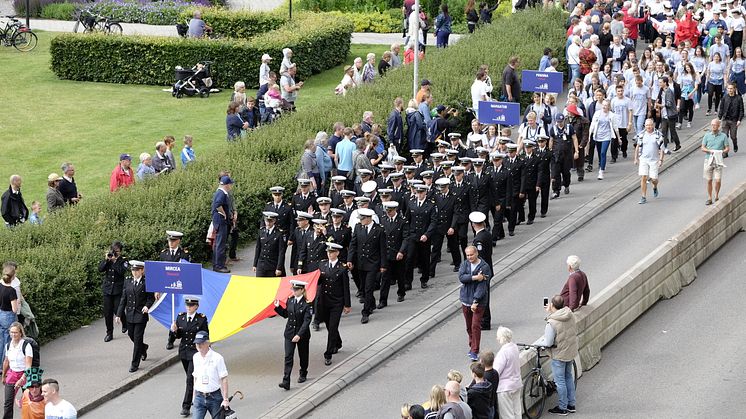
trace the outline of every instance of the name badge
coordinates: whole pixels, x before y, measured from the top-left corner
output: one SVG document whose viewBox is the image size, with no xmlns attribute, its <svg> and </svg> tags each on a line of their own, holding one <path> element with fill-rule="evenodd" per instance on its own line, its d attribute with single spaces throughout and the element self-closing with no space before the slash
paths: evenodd
<svg viewBox="0 0 746 419">
<path fill-rule="evenodd" d="M 209 384 L 209 377 L 207 375 L 203 375 L 202 378 L 202 384 L 205 385 Z"/>
</svg>

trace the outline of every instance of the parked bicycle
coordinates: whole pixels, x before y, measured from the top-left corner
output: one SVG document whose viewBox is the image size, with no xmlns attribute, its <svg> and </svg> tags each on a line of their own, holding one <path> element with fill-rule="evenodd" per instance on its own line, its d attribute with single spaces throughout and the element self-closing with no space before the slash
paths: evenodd
<svg viewBox="0 0 746 419">
<path fill-rule="evenodd" d="M 541 359 L 550 357 L 547 355 L 541 355 L 542 351 L 548 348 L 544 346 L 517 343 L 517 347 L 522 347 L 527 350 L 535 350 L 536 354 L 536 364 L 524 381 L 523 386 L 523 403 L 524 413 L 531 419 L 537 419 L 541 417 L 544 411 L 546 400 L 556 389 L 556 384 L 544 376 L 541 365 Z M 573 378 L 577 389 L 577 365 L 573 359 Z"/>
<path fill-rule="evenodd" d="M 83 33 L 102 32 L 106 34 L 121 35 L 123 31 L 123 29 L 119 22 L 110 18 L 93 12 L 87 9 L 78 12 L 76 21 L 73 30 L 73 32 L 77 33 L 82 23 Z"/>
<path fill-rule="evenodd" d="M 28 52 L 34 49 L 38 42 L 37 35 L 33 33 L 30 29 L 13 16 L 4 16 L 7 20 L 4 27 L 0 29 L 0 41 L 3 45 L 8 47 L 13 46 L 19 51 L 24 52 Z"/>
</svg>

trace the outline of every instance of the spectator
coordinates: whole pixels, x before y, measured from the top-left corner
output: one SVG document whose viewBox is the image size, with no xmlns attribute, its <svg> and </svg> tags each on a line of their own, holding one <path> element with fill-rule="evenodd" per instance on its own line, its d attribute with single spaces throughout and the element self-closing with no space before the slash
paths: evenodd
<svg viewBox="0 0 746 419">
<path fill-rule="evenodd" d="M 356 145 L 356 150 L 353 155 L 354 165 L 354 170 L 358 175 L 355 181 L 357 183 L 362 183 L 360 174 L 360 170 L 364 169 L 374 173 L 375 169 L 373 161 L 375 160 L 369 157 L 369 153 L 373 148 L 370 138 L 370 134 L 366 132 L 366 136 L 362 138 L 358 138 L 355 143 Z"/>
<path fill-rule="evenodd" d="M 425 94 L 432 94 L 432 85 L 431 81 L 427 79 L 423 79 L 420 84 L 420 88 L 417 93 L 415 98 L 418 105 L 425 100 Z"/>
<path fill-rule="evenodd" d="M 175 170 L 177 166 L 175 158 L 173 154 L 173 149 L 175 145 L 175 138 L 170 135 L 164 137 L 163 141 L 166 145 L 165 157 L 167 158 L 170 168 L 169 172 Z"/>
<path fill-rule="evenodd" d="M 155 176 L 156 172 L 152 165 L 152 156 L 148 153 L 145 152 L 140 154 L 139 158 L 141 163 L 139 164 L 136 172 L 136 176 L 139 181 L 143 181 L 144 180 Z"/>
<path fill-rule="evenodd" d="M 375 81 L 376 70 L 376 66 L 375 59 L 376 57 L 374 53 L 368 53 L 366 57 L 366 62 L 363 68 L 362 75 L 362 79 L 363 83 L 371 83 Z"/>
<path fill-rule="evenodd" d="M 479 69 L 476 74 L 476 77 L 471 87 L 472 108 L 476 114 L 478 111 L 478 105 L 480 101 L 488 101 L 489 98 L 487 90 L 487 86 L 485 82 L 487 75 L 483 70 Z"/>
<path fill-rule="evenodd" d="M 424 419 L 425 415 L 425 411 L 423 407 L 423 406 L 417 404 L 413 405 L 409 408 L 409 414 L 408 418 L 411 419 Z"/>
<path fill-rule="evenodd" d="M 510 329 L 500 326 L 496 332 L 497 342 L 500 348 L 496 358 L 495 369 L 499 376 L 499 382 L 497 388 L 497 393 L 499 416 L 502 419 L 522 419 L 521 387 L 522 389 L 521 364 L 518 347 L 513 341 L 512 331 Z"/>
<path fill-rule="evenodd" d="M 479 358 L 479 362 L 484 368 L 484 379 L 491 384 L 490 391 L 489 418 L 495 418 L 497 415 L 497 395 L 496 390 L 499 384 L 499 374 L 494 368 L 495 355 L 491 350 L 480 352 Z"/>
<path fill-rule="evenodd" d="M 237 102 L 232 102 L 228 104 L 226 121 L 227 135 L 227 141 L 234 141 L 242 137 L 244 130 L 248 129 L 248 122 L 243 121 L 238 113 L 238 111 L 240 104 Z"/>
<path fill-rule="evenodd" d="M 21 191 L 22 178 L 18 175 L 11 175 L 9 182 L 10 184 L 8 190 L 3 193 L 1 200 L 1 213 L 6 225 L 11 227 L 25 222 L 28 218 L 28 209 L 25 204 Z"/>
<path fill-rule="evenodd" d="M 312 189 L 316 189 L 320 187 L 321 182 L 319 168 L 316 159 L 316 146 L 314 140 L 310 139 L 305 142 L 304 148 L 304 152 L 301 158 L 301 173 L 298 178 L 307 178 L 313 180 Z"/>
<path fill-rule="evenodd" d="M 411 151 L 417 149 L 425 151 L 427 138 L 427 127 L 424 121 L 424 117 L 417 108 L 417 104 L 414 100 L 410 100 L 407 109 L 405 110 L 407 125 L 407 143 Z"/>
<path fill-rule="evenodd" d="M 570 308 L 565 306 L 564 299 L 559 295 L 555 295 L 546 307 L 548 315 L 544 334 L 540 341 L 539 345 L 547 347 L 551 358 L 551 367 L 557 389 L 559 404 L 553 408 L 549 409 L 550 413 L 565 415 L 576 412 L 576 398 L 573 371 L 573 360 L 578 354 L 578 343 L 575 317 Z"/>
<path fill-rule="evenodd" d="M 480 18 L 483 24 L 487 24 L 487 25 L 491 24 L 492 19 L 492 15 L 499 5 L 499 0 L 497 0 L 493 6 L 489 6 L 488 2 L 486 1 L 480 3 Z"/>
<path fill-rule="evenodd" d="M 414 42 L 410 42 L 407 46 L 404 55 L 404 64 L 409 64 L 413 62 L 415 57 L 414 52 Z M 425 55 L 423 50 L 419 50 L 418 57 L 418 61 L 420 62 L 424 60 Z"/>
<path fill-rule="evenodd" d="M 267 113 L 265 101 L 265 95 L 268 93 L 271 86 L 276 84 L 277 78 L 276 72 L 270 71 L 269 75 L 269 79 L 268 83 L 261 85 L 257 92 L 256 97 L 258 104 L 260 114 L 261 122 L 266 122 L 268 116 Z"/>
<path fill-rule="evenodd" d="M 393 144 L 398 152 L 402 153 L 402 144 L 401 144 L 404 134 L 403 120 L 401 114 L 403 111 L 403 100 L 400 96 L 393 101 L 394 107 L 389 116 L 387 122 L 387 137 L 390 144 Z"/>
<path fill-rule="evenodd" d="M 43 221 L 42 217 L 40 216 L 41 206 L 40 202 L 35 200 L 31 205 L 31 212 L 29 216 L 29 220 L 30 224 L 35 225 L 41 225 Z"/>
<path fill-rule="evenodd" d="M 318 189 L 323 193 L 328 190 L 328 186 L 327 181 L 331 176 L 332 162 L 331 158 L 326 151 L 328 147 L 328 137 L 327 133 L 323 131 L 319 131 L 316 136 L 314 142 L 316 146 L 316 160 L 319 172 L 321 182 Z"/>
<path fill-rule="evenodd" d="M 10 329 L 12 324 L 17 321 L 17 314 L 20 304 L 16 289 L 12 285 L 13 279 L 15 275 L 15 270 L 12 266 L 4 265 L 2 271 L 2 280 L 0 283 L 0 346 L 0 358 L 5 358 L 6 345 L 10 342 Z"/>
<path fill-rule="evenodd" d="M 421 13 L 421 4 L 419 7 L 415 4 L 412 8 L 412 13 L 409 14 L 408 19 L 408 26 L 407 43 L 414 42 L 419 42 L 419 51 L 424 51 L 425 43 L 424 34 L 427 28 L 427 24 L 424 18 L 424 14 Z"/>
<path fill-rule="evenodd" d="M 218 190 L 215 192 L 211 206 L 212 224 L 215 231 L 215 243 L 213 263 L 213 271 L 223 273 L 231 273 L 225 266 L 226 260 L 226 246 L 229 233 L 235 223 L 234 220 L 233 205 L 230 193 L 234 183 L 230 176 L 226 175 L 220 178 Z"/>
<path fill-rule="evenodd" d="M 378 65 L 378 72 L 380 76 L 382 76 L 391 68 L 391 64 L 392 54 L 390 51 L 385 51 L 383 54 L 381 59 Z"/>
<path fill-rule="evenodd" d="M 580 60 L 579 55 L 581 48 L 581 37 L 578 35 L 573 35 L 571 38 L 571 44 L 567 47 L 566 54 L 570 79 L 573 80 L 580 77 Z"/>
<path fill-rule="evenodd" d="M 356 57 L 353 62 L 353 75 L 354 87 L 358 87 L 362 86 L 363 82 L 363 62 L 361 57 Z"/>
<path fill-rule="evenodd" d="M 467 246 L 465 250 L 466 259 L 461 263 L 458 274 L 461 285 L 460 294 L 460 299 L 468 336 L 470 351 L 467 356 L 473 361 L 477 361 L 481 338 L 481 321 L 486 306 L 488 287 L 488 281 L 492 276 L 492 268 L 487 263 L 480 259 L 476 247 L 472 246 Z"/>
<path fill-rule="evenodd" d="M 71 205 L 78 203 L 82 196 L 77 190 L 77 186 L 74 179 L 75 169 L 72 163 L 67 162 L 62 164 L 61 168 L 63 176 L 59 189 L 66 203 Z"/>
<path fill-rule="evenodd" d="M 344 75 L 342 79 L 335 89 L 335 94 L 345 96 L 348 90 L 356 87 L 354 79 L 354 68 L 348 65 L 344 67 Z"/>
<path fill-rule="evenodd" d="M 468 0 L 464 10 L 467 22 L 467 25 L 469 33 L 473 33 L 476 27 L 479 20 L 479 15 L 476 9 L 475 0 Z"/>
<path fill-rule="evenodd" d="M 13 321 L 9 329 L 10 339 L 6 344 L 2 370 L 4 379 L 4 418 L 13 418 L 13 406 L 16 394 L 19 388 L 24 384 L 25 380 L 24 371 L 32 367 L 33 355 L 33 350 L 31 344 L 27 344 L 25 340 L 25 335 L 22 324 Z"/>
<path fill-rule="evenodd" d="M 288 67 L 287 72 L 281 74 L 281 79 L 280 83 L 281 87 L 282 98 L 287 104 L 291 110 L 295 110 L 295 102 L 297 98 L 298 92 L 302 87 L 304 83 L 302 81 L 297 83 L 295 81 L 295 77 L 297 69 L 296 64 L 290 64 Z"/>
<path fill-rule="evenodd" d="M 706 153 L 703 175 L 706 182 L 706 187 L 708 198 L 705 205 L 711 205 L 713 202 L 713 179 L 715 186 L 715 202 L 719 200 L 719 195 L 721 184 L 723 161 L 724 156 L 729 152 L 729 145 L 726 135 L 720 130 L 721 122 L 717 119 L 711 120 L 711 131 L 705 134 L 701 146 L 701 151 Z"/>
<path fill-rule="evenodd" d="M 582 44 L 582 47 L 578 53 L 580 69 L 580 74 L 584 76 L 591 72 L 591 66 L 596 63 L 596 55 L 591 48 L 592 44 L 590 39 L 586 39 Z"/>
<path fill-rule="evenodd" d="M 238 102 L 242 105 L 245 101 L 246 95 L 245 91 L 246 89 L 245 83 L 242 81 L 238 81 L 234 83 L 234 90 L 232 93 L 230 101 L 233 102 L 233 101 Z"/>
<path fill-rule="evenodd" d="M 502 80 L 504 92 L 503 92 L 504 100 L 511 102 L 519 102 L 521 89 L 520 81 L 516 73 L 517 69 L 520 64 L 520 59 L 516 56 L 512 56 L 509 61 L 503 72 Z"/>
<path fill-rule="evenodd" d="M 406 403 L 402 405 L 400 414 L 402 419 L 408 419 L 409 417 L 409 413 L 410 405 L 407 403 Z"/>
<path fill-rule="evenodd" d="M 453 369 L 448 372 L 447 377 L 447 381 L 454 381 L 460 385 L 459 394 L 459 400 L 466 402 L 468 397 L 466 387 L 461 385 L 463 381 L 463 376 L 461 372 Z"/>
<path fill-rule="evenodd" d="M 581 307 L 587 305 L 590 294 L 590 290 L 586 274 L 580 270 L 580 258 L 575 255 L 570 255 L 567 259 L 568 271 L 570 275 L 567 280 L 561 291 L 560 296 L 562 296 L 563 300 L 568 302 L 568 306 L 570 310 L 575 311 Z"/>
<path fill-rule="evenodd" d="M 448 381 L 444 389 L 446 397 L 446 404 L 441 409 L 439 413 L 439 418 L 446 419 L 456 419 L 461 418 L 472 419 L 472 414 L 471 407 L 465 402 L 460 399 L 460 386 L 458 382 L 454 381 Z"/>
<path fill-rule="evenodd" d="M 244 105 L 239 106 L 239 114 L 243 121 L 247 122 L 249 129 L 253 129 L 257 127 L 260 120 L 260 116 L 254 97 L 247 97 Z"/>
<path fill-rule="evenodd" d="M 155 171 L 155 174 L 158 175 L 169 172 L 173 169 L 167 156 L 166 157 L 166 152 L 168 148 L 164 141 L 158 141 L 155 146 L 155 150 L 156 152 L 152 162 L 152 166 Z"/>
<path fill-rule="evenodd" d="M 470 367 L 474 384 L 467 388 L 468 400 L 468 404 L 472 411 L 472 418 L 477 419 L 489 419 L 489 415 L 491 407 L 492 399 L 491 393 L 494 393 L 491 383 L 484 379 L 485 370 L 483 365 L 477 362 L 473 362 Z"/>
<path fill-rule="evenodd" d="M 41 379 L 42 375 L 42 370 L 37 367 L 33 367 L 24 371 L 26 379 L 23 389 L 23 393 L 21 399 L 21 419 L 45 419 L 45 407 L 46 403 L 41 390 L 42 383 Z"/>
<path fill-rule="evenodd" d="M 265 53 L 261 58 L 261 63 L 259 73 L 259 83 L 260 87 L 265 84 L 269 83 L 270 69 L 269 64 L 272 59 L 270 55 Z"/>
<path fill-rule="evenodd" d="M 428 406 L 425 410 L 425 419 L 432 419 L 437 418 L 439 412 L 442 407 L 446 403 L 444 387 L 436 384 L 431 389 L 430 395 L 429 397 Z"/>
<path fill-rule="evenodd" d="M 193 357 L 193 370 L 195 395 L 193 405 L 194 419 L 204 419 L 208 410 L 213 418 L 217 418 L 221 409 L 229 407 L 228 380 L 228 373 L 224 359 L 220 354 L 211 349 L 208 331 L 200 331 L 195 334 L 194 342 L 198 351 Z"/>
<path fill-rule="evenodd" d="M 427 127 L 431 119 L 432 119 L 431 108 L 433 101 L 432 95 L 428 92 L 425 92 L 422 97 L 422 100 L 419 102 L 418 107 L 419 112 L 422 114 L 425 125 Z"/>
<path fill-rule="evenodd" d="M 55 211 L 64 207 L 65 201 L 59 189 L 62 177 L 55 173 L 51 173 L 48 177 L 48 190 L 46 196 L 47 203 L 48 207 L 48 213 L 52 214 L 51 213 Z"/>
<path fill-rule="evenodd" d="M 451 17 L 449 13 L 448 5 L 446 3 L 442 3 L 440 7 L 441 10 L 439 15 L 435 18 L 435 24 L 436 46 L 439 48 L 444 48 L 448 46 L 448 39 L 452 31 L 451 27 L 452 21 Z"/>
<path fill-rule="evenodd" d="M 361 128 L 363 133 L 368 133 L 372 131 L 373 119 L 373 112 L 371 111 L 364 111 L 362 121 L 360 125 Z"/>
<path fill-rule="evenodd" d="M 352 179 L 354 178 L 353 165 L 354 161 L 353 158 L 353 154 L 357 147 L 351 140 L 353 133 L 352 129 L 348 127 L 343 129 L 343 139 L 336 144 L 335 161 L 337 168 L 338 175 L 345 176 L 348 178 L 348 186 L 352 187 Z"/>
<path fill-rule="evenodd" d="M 57 380 L 53 379 L 45 379 L 42 383 L 42 393 L 45 403 L 45 414 L 46 418 L 65 419 L 77 419 L 77 412 L 71 403 L 61 398 L 59 394 L 59 384 Z"/>
<path fill-rule="evenodd" d="M 550 62 L 550 65 L 544 70 L 547 72 L 558 72 L 557 67 L 559 64 L 559 62 L 557 58 L 552 58 Z"/>
<path fill-rule="evenodd" d="M 189 164 L 194 163 L 196 156 L 193 147 L 193 137 L 190 135 L 185 135 L 183 140 L 184 146 L 181 152 L 181 156 L 182 166 L 184 168 Z"/>
<path fill-rule="evenodd" d="M 328 144 L 328 154 L 331 158 L 333 167 L 336 168 L 336 164 L 335 160 L 336 154 L 336 148 L 337 144 L 341 141 L 344 135 L 343 132 L 345 127 L 343 123 L 338 121 L 333 126 L 333 133 L 329 139 Z"/>
<path fill-rule="evenodd" d="M 541 59 L 539 65 L 539 71 L 546 71 L 546 68 L 550 66 L 550 64 L 552 57 L 552 49 L 550 48 L 545 48 L 544 50 L 544 54 Z"/>
<path fill-rule="evenodd" d="M 202 18 L 202 14 L 200 10 L 195 10 L 193 13 L 193 17 L 188 24 L 189 28 L 188 29 L 187 36 L 191 38 L 200 38 L 204 37 L 206 33 L 212 32 L 212 27 L 208 26 Z"/>
<path fill-rule="evenodd" d="M 402 62 L 400 54 L 401 46 L 399 43 L 395 43 L 391 45 L 391 63 L 390 61 L 391 68 L 397 68 L 401 66 Z"/>
<path fill-rule="evenodd" d="M 124 152 L 120 157 L 119 163 L 112 172 L 110 179 L 110 191 L 113 192 L 121 188 L 130 186 L 135 183 L 135 175 L 131 167 L 131 156 Z"/>
<path fill-rule="evenodd" d="M 283 59 L 281 63 L 280 70 L 280 74 L 282 74 L 288 71 L 290 67 L 294 65 L 295 64 L 291 61 L 292 59 L 294 54 L 292 50 L 289 48 L 284 48 L 282 51 L 283 55 Z"/>
</svg>

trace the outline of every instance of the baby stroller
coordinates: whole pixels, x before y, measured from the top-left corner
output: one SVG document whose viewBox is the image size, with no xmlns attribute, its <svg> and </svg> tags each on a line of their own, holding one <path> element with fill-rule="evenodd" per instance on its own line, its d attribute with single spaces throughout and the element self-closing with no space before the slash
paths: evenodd
<svg viewBox="0 0 746 419">
<path fill-rule="evenodd" d="M 209 97 L 212 85 L 211 66 L 211 61 L 202 61 L 197 64 L 190 70 L 186 70 L 179 66 L 175 67 L 175 77 L 176 81 L 171 92 L 173 97 L 180 98 L 185 95 L 189 96 L 193 96 L 197 94 L 204 98 Z"/>
</svg>

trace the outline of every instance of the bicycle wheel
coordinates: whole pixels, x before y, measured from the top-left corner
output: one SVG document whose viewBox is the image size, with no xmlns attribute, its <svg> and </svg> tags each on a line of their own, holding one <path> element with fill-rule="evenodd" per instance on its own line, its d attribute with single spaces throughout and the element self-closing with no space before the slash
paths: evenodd
<svg viewBox="0 0 746 419">
<path fill-rule="evenodd" d="M 531 419 L 536 419 L 540 418 L 544 410 L 546 399 L 546 390 L 545 383 L 543 378 L 538 370 L 533 370 L 524 381 L 523 386 L 523 403 L 524 413 Z"/>
<path fill-rule="evenodd" d="M 38 43 L 38 39 L 36 35 L 32 32 L 17 32 L 13 37 L 11 42 L 15 48 L 19 51 L 24 52 L 28 52 L 34 49 Z"/>
<path fill-rule="evenodd" d="M 575 363 L 574 359 L 572 363 L 573 375 L 573 379 L 576 390 L 577 390 L 578 377 L 578 373 L 576 361 Z"/>
<path fill-rule="evenodd" d="M 118 23 L 111 23 L 107 28 L 106 33 L 107 31 L 107 34 L 117 35 L 121 35 L 123 31 L 123 30 L 122 26 Z"/>
</svg>

